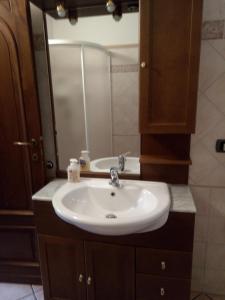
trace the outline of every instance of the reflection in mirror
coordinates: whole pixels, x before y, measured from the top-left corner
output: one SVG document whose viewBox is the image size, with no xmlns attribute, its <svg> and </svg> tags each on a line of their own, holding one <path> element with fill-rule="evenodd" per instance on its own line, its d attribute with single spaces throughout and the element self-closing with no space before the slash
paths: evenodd
<svg viewBox="0 0 225 300">
<path fill-rule="evenodd" d="M 75 26 L 71 25 L 67 19 L 57 20 L 47 17 L 50 56 L 54 103 L 55 121 L 59 169 L 64 171 L 68 165 L 69 159 L 73 157 L 80 159 L 82 150 L 88 150 L 91 161 L 90 170 L 96 172 L 108 172 L 110 167 L 115 166 L 120 168 L 121 172 L 140 174 L 139 162 L 140 140 L 138 130 L 138 35 L 138 13 L 125 13 L 117 23 L 111 15 L 79 18 Z"/>
</svg>

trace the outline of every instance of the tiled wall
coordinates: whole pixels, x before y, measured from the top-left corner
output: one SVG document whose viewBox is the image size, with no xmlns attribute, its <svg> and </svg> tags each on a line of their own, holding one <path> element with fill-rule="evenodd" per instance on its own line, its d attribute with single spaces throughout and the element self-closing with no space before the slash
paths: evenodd
<svg viewBox="0 0 225 300">
<path fill-rule="evenodd" d="M 204 0 L 201 59 L 200 66 L 199 93 L 196 134 L 192 136 L 191 151 L 191 156 L 193 163 L 190 169 L 190 176 L 189 180 L 196 203 L 198 212 L 196 218 L 193 268 L 192 283 L 192 290 L 212 294 L 225 295 L 225 154 L 215 153 L 215 144 L 217 139 L 225 138 L 225 20 L 225 0 Z"/>
<path fill-rule="evenodd" d="M 113 155 L 116 155 L 130 151 L 130 155 L 135 156 L 140 156 L 140 137 L 138 129 L 138 104 L 139 100 L 138 93 L 138 46 L 137 46 L 121 47 L 116 47 L 108 49 L 112 52 L 111 67 L 112 93 L 112 112 L 113 134 Z"/>
</svg>

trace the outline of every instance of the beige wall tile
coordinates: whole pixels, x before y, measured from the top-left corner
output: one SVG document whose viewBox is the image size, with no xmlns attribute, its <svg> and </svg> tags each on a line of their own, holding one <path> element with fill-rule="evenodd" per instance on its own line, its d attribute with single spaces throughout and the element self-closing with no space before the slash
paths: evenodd
<svg viewBox="0 0 225 300">
<path fill-rule="evenodd" d="M 109 48 L 112 54 L 112 65 L 120 65 L 133 64 L 137 64 L 139 60 L 139 47 L 137 46 L 133 46 L 135 47 L 121 47 Z"/>
<path fill-rule="evenodd" d="M 202 268 L 192 268 L 192 275 L 191 286 L 191 290 L 194 291 L 201 292 L 203 288 L 204 273 L 204 269 Z"/>
<path fill-rule="evenodd" d="M 131 153 L 128 155 L 133 156 L 139 156 L 140 154 L 140 136 L 113 136 L 113 152 L 115 156 L 120 155 L 118 154 L 124 153 L 129 151 Z"/>
<path fill-rule="evenodd" d="M 225 0 L 204 0 L 203 11 L 203 19 L 206 20 L 212 20 L 225 19 Z"/>
<path fill-rule="evenodd" d="M 194 242 L 193 257 L 193 262 L 192 264 L 193 268 L 203 268 L 205 267 L 206 249 L 206 243 L 200 242 Z"/>
<path fill-rule="evenodd" d="M 215 244 L 211 243 L 207 245 L 206 262 L 206 269 L 212 269 L 219 270 L 223 270 L 225 274 L 225 244 Z"/>
<path fill-rule="evenodd" d="M 225 219 L 225 188 L 215 188 L 213 189 L 212 189 L 210 205 L 211 206 L 210 215 L 212 217 L 224 217 Z M 224 234 L 225 236 L 225 231 Z M 224 250 L 225 252 L 225 249 Z"/>
<path fill-rule="evenodd" d="M 214 40 L 210 40 L 209 42 L 223 57 L 225 60 L 225 39 L 218 39 Z"/>
<path fill-rule="evenodd" d="M 196 184 L 201 185 L 210 185 L 211 178 L 212 172 L 213 171 L 220 166 L 219 162 L 215 159 L 213 155 L 209 152 L 201 141 L 199 141 L 199 142 L 191 147 L 191 154 L 192 164 L 190 167 L 190 171 L 189 175 L 190 177 Z"/>
<path fill-rule="evenodd" d="M 225 245 L 225 219 L 224 217 L 220 217 L 216 216 L 218 217 L 210 217 L 208 225 L 208 237 L 207 239 L 209 243 L 224 243 Z M 200 228 L 201 230 L 201 225 Z"/>
<path fill-rule="evenodd" d="M 224 153 L 217 153 L 215 150 L 216 140 L 219 139 L 224 138 L 225 136 L 225 114 L 223 118 L 223 119 L 218 122 L 215 126 L 210 129 L 207 133 L 201 140 L 204 145 L 207 149 L 217 160 L 218 161 L 223 164 L 224 168 L 225 168 L 225 157 Z M 225 97 L 224 99 L 224 107 L 225 105 Z M 225 180 L 225 175 L 224 177 L 224 182 Z M 225 169 L 224 170 L 225 173 Z"/>
<path fill-rule="evenodd" d="M 225 293 L 225 272 L 223 271 L 216 270 L 210 269 L 206 269 L 205 274 L 203 286 L 205 292 L 207 293 L 211 293 L 220 295 L 224 295 Z"/>
<path fill-rule="evenodd" d="M 138 94 L 138 72 L 134 73 L 112 73 L 112 107 L 113 115 L 112 113 L 113 119 L 113 135 L 138 135 L 139 133 L 138 127 L 139 123 L 138 110 L 139 101 Z"/>
<path fill-rule="evenodd" d="M 221 56 L 208 42 L 209 41 L 202 41 L 202 45 L 200 61 L 200 66 L 199 83 L 199 87 L 202 92 L 206 91 L 215 81 L 217 79 L 225 72 L 225 62 L 223 58 Z"/>
<path fill-rule="evenodd" d="M 207 241 L 208 233 L 208 217 L 206 216 L 196 216 L 195 223 L 195 229 L 194 236 L 194 240 L 200 242 L 205 242 Z"/>
<path fill-rule="evenodd" d="M 222 76 L 218 78 L 215 82 L 205 93 L 205 94 L 210 100 L 221 112 L 225 114 L 225 102 L 224 98 L 225 92 L 225 84 L 224 86 L 225 78 L 225 74 L 222 75 Z"/>
<path fill-rule="evenodd" d="M 225 168 L 224 164 L 219 163 L 219 164 L 216 169 L 212 170 L 211 177 L 210 175 L 209 185 L 211 186 L 220 187 L 225 186 Z"/>
<path fill-rule="evenodd" d="M 213 295 L 212 298 L 213 296 L 213 300 L 225 300 L 225 296 L 219 296 L 215 295 L 217 296 Z"/>
<path fill-rule="evenodd" d="M 194 199 L 197 209 L 197 215 L 208 216 L 209 214 L 210 202 L 210 188 L 204 187 L 191 186 L 192 196 L 193 194 Z"/>
<path fill-rule="evenodd" d="M 224 120 L 224 114 L 220 112 L 218 108 L 205 96 L 201 93 L 198 98 L 197 113 L 196 131 L 195 135 L 197 139 L 201 139 L 203 137 L 213 128 L 220 122 Z"/>
</svg>

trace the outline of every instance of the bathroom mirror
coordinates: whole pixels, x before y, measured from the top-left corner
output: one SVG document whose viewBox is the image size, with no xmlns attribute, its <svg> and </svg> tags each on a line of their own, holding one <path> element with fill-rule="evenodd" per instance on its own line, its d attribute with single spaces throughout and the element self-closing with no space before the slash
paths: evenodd
<svg viewBox="0 0 225 300">
<path fill-rule="evenodd" d="M 82 150 L 88 150 L 91 161 L 90 166 L 90 171 L 99 172 L 108 172 L 110 167 L 119 165 L 118 155 L 126 154 L 125 168 L 122 172 L 133 174 L 140 174 L 139 162 L 140 140 L 138 129 L 138 73 L 139 65 L 138 61 L 139 21 L 138 11 L 134 13 L 123 13 L 120 21 L 115 21 L 111 14 L 105 15 L 78 18 L 78 22 L 73 26 L 68 19 L 57 19 L 47 16 L 47 26 L 49 42 L 49 47 L 53 96 L 58 164 L 59 170 L 66 170 L 70 157 L 79 159 Z"/>
</svg>

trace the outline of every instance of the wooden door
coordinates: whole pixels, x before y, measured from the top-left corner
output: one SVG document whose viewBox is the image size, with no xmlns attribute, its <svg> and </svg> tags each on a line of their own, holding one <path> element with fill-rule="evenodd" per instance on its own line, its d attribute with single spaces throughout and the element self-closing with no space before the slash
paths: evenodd
<svg viewBox="0 0 225 300">
<path fill-rule="evenodd" d="M 31 195 L 44 185 L 44 173 L 41 144 L 41 131 L 38 101 L 36 91 L 36 85 L 34 75 L 32 49 L 30 41 L 30 30 L 28 6 L 28 1 L 24 0 L 0 0 L 0 217 L 1 221 L 0 226 L 0 243 L 4 250 L 4 255 L 0 257 L 0 265 L 3 261 L 5 269 L 8 263 L 9 269 L 2 272 L 0 267 L 0 280 L 11 281 L 28 281 L 29 274 L 33 276 L 32 268 L 36 268 L 36 277 L 38 267 L 35 243 L 35 230 L 33 218 Z M 11 236 L 14 236 L 14 247 L 12 248 Z M 22 146 L 17 142 L 29 144 Z M 21 244 L 21 240 L 26 240 L 26 243 Z M 14 272 L 21 267 L 21 272 Z M 12 275 L 12 265 L 15 269 Z M 38 280 L 33 277 L 32 282 Z M 19 253 L 15 249 L 21 249 Z M 33 139 L 37 143 L 32 143 Z M 24 271 L 24 279 L 22 275 Z"/>
<path fill-rule="evenodd" d="M 86 273 L 87 291 L 87 299 L 90 300 L 133 300 L 135 297 L 135 253 L 134 248 L 130 247 L 90 242 L 85 242 Z"/>
<path fill-rule="evenodd" d="M 140 0 L 140 107 L 140 132 L 144 134 L 151 133 L 192 133 L 195 129 L 195 121 L 198 85 L 198 75 L 200 51 L 201 33 L 202 0 L 172 0 L 168 1 L 160 0 Z"/>
<path fill-rule="evenodd" d="M 39 236 L 39 243 L 42 277 L 45 296 L 45 300 L 61 299 L 62 300 L 86 300 L 86 289 L 84 259 L 84 249 L 83 242 L 61 238 L 46 236 Z"/>
</svg>

